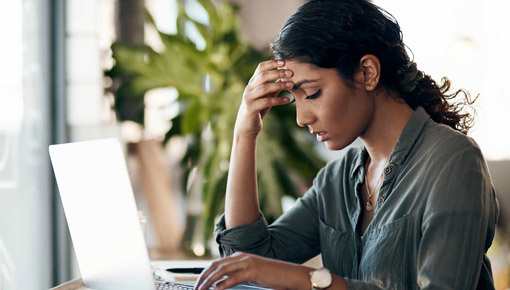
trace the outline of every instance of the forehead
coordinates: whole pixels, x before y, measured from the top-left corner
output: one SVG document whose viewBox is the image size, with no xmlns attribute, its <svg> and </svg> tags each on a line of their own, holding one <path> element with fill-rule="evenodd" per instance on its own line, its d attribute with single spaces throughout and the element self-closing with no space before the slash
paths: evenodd
<svg viewBox="0 0 510 290">
<path fill-rule="evenodd" d="M 309 63 L 293 61 L 294 60 L 286 60 L 284 69 L 285 68 L 293 71 L 293 75 L 290 79 L 297 81 L 305 79 L 318 79 L 327 78 L 332 76 L 336 74 L 336 71 L 333 69 L 327 69 L 316 66 Z"/>
<path fill-rule="evenodd" d="M 298 62 L 293 60 L 288 60 L 284 62 L 286 63 L 285 64 L 284 68 L 289 69 L 297 73 L 302 72 L 300 73 L 311 72 L 320 70 L 322 69 L 318 67 L 309 63 L 302 62 Z"/>
</svg>

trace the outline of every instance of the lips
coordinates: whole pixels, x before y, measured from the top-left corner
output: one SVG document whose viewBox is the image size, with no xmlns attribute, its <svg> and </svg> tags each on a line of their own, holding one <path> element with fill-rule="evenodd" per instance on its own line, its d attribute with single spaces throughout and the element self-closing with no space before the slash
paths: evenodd
<svg viewBox="0 0 510 290">
<path fill-rule="evenodd" d="M 311 129 L 310 133 L 316 135 L 316 137 L 319 142 L 323 142 L 327 141 L 327 132 L 325 131 L 312 131 Z"/>
</svg>

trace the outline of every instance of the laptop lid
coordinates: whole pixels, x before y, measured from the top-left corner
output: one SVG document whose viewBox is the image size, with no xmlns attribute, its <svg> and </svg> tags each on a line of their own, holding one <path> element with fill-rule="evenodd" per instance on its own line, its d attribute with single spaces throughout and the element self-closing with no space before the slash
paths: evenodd
<svg viewBox="0 0 510 290">
<path fill-rule="evenodd" d="M 142 231 L 127 169 L 122 149 L 119 142 L 115 139 L 98 140 L 54 145 L 49 146 L 50 155 L 61 198 L 82 278 L 86 286 L 95 289 L 129 289 L 154 290 L 154 284 L 150 262 Z"/>
</svg>

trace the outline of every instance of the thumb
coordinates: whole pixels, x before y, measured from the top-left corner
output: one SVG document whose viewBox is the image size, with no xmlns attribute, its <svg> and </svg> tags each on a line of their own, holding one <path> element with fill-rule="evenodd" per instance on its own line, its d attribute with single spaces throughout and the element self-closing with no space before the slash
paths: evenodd
<svg viewBox="0 0 510 290">
<path fill-rule="evenodd" d="M 261 111 L 260 110 L 260 114 L 261 118 L 265 118 L 264 117 L 269 111 L 271 107 L 269 107 L 265 109 Z"/>
</svg>

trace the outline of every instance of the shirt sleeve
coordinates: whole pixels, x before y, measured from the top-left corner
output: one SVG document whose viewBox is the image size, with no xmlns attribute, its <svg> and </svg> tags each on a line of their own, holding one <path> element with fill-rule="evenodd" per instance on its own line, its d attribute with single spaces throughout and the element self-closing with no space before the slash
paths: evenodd
<svg viewBox="0 0 510 290">
<path fill-rule="evenodd" d="M 317 194 L 314 180 L 314 184 L 302 198 L 298 199 L 295 205 L 272 224 L 268 225 L 262 213 L 257 221 L 247 225 L 226 229 L 224 215 L 220 219 L 215 228 L 215 240 L 219 245 L 220 253 L 222 257 L 231 255 L 237 251 L 241 251 L 266 257 L 297 263 L 302 263 L 315 256 L 320 252 L 317 205 Z"/>
<path fill-rule="evenodd" d="M 348 278 L 344 278 L 346 282 L 347 288 L 349 290 L 381 290 L 385 288 L 381 288 L 374 284 L 368 282 L 352 279 Z"/>
<path fill-rule="evenodd" d="M 489 248 L 493 238 L 498 215 L 498 206 L 486 164 L 478 147 L 469 144 L 456 152 L 441 165 L 437 169 L 437 178 L 432 188 L 426 205 L 422 223 L 422 236 L 417 255 L 418 286 L 423 289 L 476 289 L 483 268 L 489 267 L 485 252 Z"/>
</svg>

